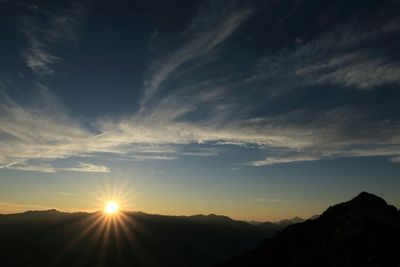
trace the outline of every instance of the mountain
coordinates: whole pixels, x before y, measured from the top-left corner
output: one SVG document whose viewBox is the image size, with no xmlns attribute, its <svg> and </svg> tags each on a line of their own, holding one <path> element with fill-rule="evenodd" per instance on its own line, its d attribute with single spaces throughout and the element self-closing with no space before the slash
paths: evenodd
<svg viewBox="0 0 400 267">
<path fill-rule="evenodd" d="M 398 254 L 400 250 L 400 212 L 393 206 L 389 205 L 381 198 L 369 193 L 363 192 L 352 200 L 330 207 L 321 215 L 317 218 L 300 223 L 291 225 L 281 231 L 274 237 L 265 240 L 263 245 L 222 263 L 218 267 L 258 266 L 279 267 L 305 266 L 310 267 L 330 266 L 351 267 L 357 266 L 370 267 L 400 267 L 400 258 Z"/>
<path fill-rule="evenodd" d="M 153 215 L 140 212 L 122 212 L 116 217 L 105 216 L 102 212 L 92 213 L 67 213 L 54 210 L 45 211 L 30 211 L 18 214 L 0 215 L 0 266 L 175 266 L 212 266 L 241 252 L 261 244 L 264 238 L 272 236 L 285 226 L 278 223 L 264 223 L 255 225 L 242 221 L 237 221 L 225 216 L 215 215 L 173 216 Z"/>
<path fill-rule="evenodd" d="M 282 225 L 283 226 L 288 226 L 292 224 L 294 224 L 301 223 L 305 221 L 304 219 L 297 217 L 296 217 L 289 219 L 285 219 L 278 222 L 278 224 Z"/>
</svg>

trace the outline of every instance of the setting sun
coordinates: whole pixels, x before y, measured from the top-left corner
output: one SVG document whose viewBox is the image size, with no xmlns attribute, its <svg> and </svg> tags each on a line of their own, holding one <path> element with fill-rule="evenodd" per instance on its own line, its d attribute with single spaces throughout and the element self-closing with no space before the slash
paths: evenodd
<svg viewBox="0 0 400 267">
<path fill-rule="evenodd" d="M 113 201 L 111 201 L 107 203 L 105 207 L 105 213 L 110 214 L 116 214 L 114 213 L 118 212 L 119 207 L 117 202 Z"/>
</svg>

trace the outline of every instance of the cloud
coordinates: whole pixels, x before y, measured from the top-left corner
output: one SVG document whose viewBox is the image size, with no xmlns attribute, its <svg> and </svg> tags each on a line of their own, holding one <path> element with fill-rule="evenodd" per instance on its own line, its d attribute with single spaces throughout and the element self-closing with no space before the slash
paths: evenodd
<svg viewBox="0 0 400 267">
<path fill-rule="evenodd" d="M 390 158 L 390 161 L 394 163 L 400 163 L 400 156 L 396 156 L 398 157 L 394 157 Z"/>
<path fill-rule="evenodd" d="M 44 164 L 42 163 L 33 165 L 24 163 L 16 163 L 14 162 L 3 167 L 4 169 L 8 169 L 26 171 L 31 171 L 47 173 L 55 173 L 57 172 L 55 168 L 49 164 Z"/>
<path fill-rule="evenodd" d="M 204 61 L 194 59 L 212 54 L 252 13 L 251 9 L 240 9 L 228 7 L 222 15 L 206 15 L 200 12 L 184 34 L 185 43 L 174 52 L 153 62 L 142 104 L 146 111 L 118 120 L 99 120 L 96 125 L 101 132 L 110 132 L 107 138 L 124 143 L 168 145 L 206 144 L 233 145 L 262 151 L 266 155 L 263 159 L 245 163 L 254 166 L 261 166 L 283 163 L 300 162 L 341 157 L 382 156 L 392 157 L 399 154 L 400 135 L 399 120 L 396 115 L 385 115 L 385 108 L 394 108 L 397 103 L 376 103 L 366 106 L 343 104 L 321 108 L 299 106 L 277 112 L 263 113 L 271 102 L 271 94 L 279 96 L 273 99 L 283 101 L 278 97 L 292 97 L 285 94 L 288 90 L 318 86 L 324 91 L 326 84 L 362 90 L 372 90 L 388 84 L 400 83 L 400 66 L 391 58 L 396 48 L 390 45 L 386 51 L 379 51 L 371 44 L 381 39 L 393 36 L 399 27 L 391 17 L 369 29 L 362 20 L 347 21 L 324 33 L 315 36 L 306 42 L 302 41 L 294 48 L 283 47 L 280 51 L 268 54 L 258 61 L 254 69 L 250 66 L 245 73 L 227 72 L 214 67 L 198 69 Z M 186 67 L 184 74 L 179 76 L 179 83 L 175 84 L 174 73 L 182 66 Z M 169 92 L 161 96 L 156 94 L 164 82 Z M 218 9 L 205 6 L 206 11 Z M 252 95 L 258 97 L 247 101 Z M 291 12 L 296 12 L 297 4 Z M 200 81 L 194 77 L 203 77 Z M 150 97 L 153 102 L 149 105 Z"/>
<path fill-rule="evenodd" d="M 351 64 L 345 65 L 329 74 L 321 75 L 318 81 L 322 83 L 325 82 L 342 84 L 348 87 L 355 87 L 361 89 L 372 89 L 384 85 L 396 83 L 400 83 L 400 65 L 388 62 L 382 59 L 377 59 L 371 60 L 364 58 L 366 59 L 361 59 Z"/>
<path fill-rule="evenodd" d="M 174 160 L 178 158 L 174 156 L 164 155 L 135 155 L 128 158 L 128 160 L 134 160 L 132 161 L 138 160 L 136 161 L 151 160 Z M 127 159 L 125 156 L 124 160 L 125 159 Z"/>
<path fill-rule="evenodd" d="M 25 17 L 23 21 L 22 31 L 28 41 L 29 45 L 21 54 L 25 61 L 27 65 L 34 73 L 39 74 L 49 74 L 53 73 L 52 65 L 61 61 L 60 57 L 53 55 L 49 52 L 47 47 L 41 39 L 40 34 L 42 30 L 37 27 L 33 21 L 29 17 Z"/>
<path fill-rule="evenodd" d="M 22 107 L 12 102 L 0 103 L 0 108 L 2 115 L 0 118 L 0 136 L 2 141 L 0 161 L 18 162 L 25 159 L 33 159 L 38 158 L 42 159 L 51 158 L 62 158 L 66 155 L 72 155 L 79 151 L 91 150 L 83 143 L 92 137 L 92 134 L 78 126 L 75 122 L 64 116 L 55 110 L 51 114 L 44 110 L 33 108 Z M 10 160 L 10 155 L 17 160 Z"/>
<path fill-rule="evenodd" d="M 34 20 L 32 15 L 24 15 L 20 29 L 28 41 L 28 47 L 22 51 L 21 54 L 27 65 L 36 75 L 45 75 L 54 73 L 54 65 L 62 61 L 62 58 L 54 52 L 56 45 L 64 41 L 71 42 L 75 42 L 79 39 L 78 32 L 79 19 L 85 9 L 85 4 L 78 2 L 74 2 L 66 10 L 64 14 L 56 14 L 37 6 L 23 6 L 35 12 L 35 14 L 39 13 L 47 23 L 47 25 L 42 27 L 39 26 L 39 22 Z"/>
<path fill-rule="evenodd" d="M 22 55 L 24 58 L 28 67 L 32 69 L 32 71 L 36 73 L 41 75 L 46 74 L 51 74 L 55 71 L 49 66 L 53 64 L 61 61 L 61 58 L 57 56 L 52 55 L 42 48 L 38 46 L 35 47 L 31 47 L 26 51 L 23 52 Z"/>
<path fill-rule="evenodd" d="M 400 83 L 400 66 L 397 61 L 392 60 L 396 50 L 394 46 L 389 46 L 384 50 L 377 51 L 375 46 L 371 45 L 372 41 L 379 42 L 396 34 L 397 28 L 392 25 L 397 24 L 395 19 L 390 19 L 384 23 L 378 24 L 374 29 L 369 29 L 360 21 L 355 20 L 351 23 L 342 24 L 329 31 L 315 37 L 310 41 L 293 50 L 285 48 L 278 52 L 264 57 L 260 61 L 257 71 L 247 79 L 249 83 L 269 83 L 278 87 L 275 93 L 281 93 L 288 89 L 301 86 L 332 84 L 355 89 L 368 90 L 374 89 L 384 85 Z"/>
<path fill-rule="evenodd" d="M 77 167 L 63 168 L 58 168 L 58 170 L 67 171 L 80 172 L 99 173 L 106 173 L 111 172 L 109 168 L 105 166 L 92 164 L 89 163 L 79 162 Z"/>
<path fill-rule="evenodd" d="M 6 169 L 16 164 L 16 162 L 11 162 L 5 165 L 0 166 L 0 169 Z"/>
<path fill-rule="evenodd" d="M 93 124 L 91 131 L 59 111 L 22 107 L 13 102 L 3 102 L 0 106 L 1 113 L 0 120 L 0 162 L 2 168 L 37 171 L 54 172 L 62 169 L 51 166 L 51 161 L 80 156 L 101 158 L 102 154 L 109 155 L 116 159 L 134 160 L 172 160 L 184 155 L 216 155 L 215 151 L 178 149 L 181 145 L 195 144 L 199 146 L 213 144 L 221 146 L 225 144 L 242 146 L 247 143 L 247 149 L 257 149 L 270 154 L 264 159 L 247 163 L 256 166 L 293 162 L 316 160 L 326 158 L 379 155 L 392 157 L 400 154 L 400 129 L 397 121 L 385 122 L 375 115 L 380 114 L 371 107 L 367 109 L 358 109 L 347 107 L 338 107 L 332 110 L 317 112 L 298 110 L 258 119 L 240 120 L 232 120 L 221 125 L 221 121 L 208 120 L 196 123 L 175 120 L 183 113 L 170 110 L 176 107 L 167 105 L 145 116 L 137 115 L 121 120 L 102 119 Z M 63 170 L 75 171 L 106 172 L 110 171 L 107 167 L 81 163 L 79 166 Z M 49 107 L 53 104 L 42 104 L 35 107 Z"/>
<path fill-rule="evenodd" d="M 269 156 L 262 160 L 253 161 L 248 163 L 249 165 L 256 166 L 275 165 L 273 164 L 288 163 L 299 162 L 310 161 L 314 161 L 320 159 L 320 157 L 315 157 L 307 155 L 285 155 L 283 156 Z"/>
<path fill-rule="evenodd" d="M 216 149 L 203 148 L 199 148 L 199 149 L 191 151 L 180 151 L 179 153 L 180 155 L 189 156 L 205 156 L 203 157 L 218 156 L 220 153 L 220 151 Z"/>
<path fill-rule="evenodd" d="M 210 7 L 204 8 L 198 12 L 189 28 L 185 33 L 186 39 L 184 44 L 171 54 L 161 61 L 157 61 L 152 65 L 150 77 L 146 82 L 146 86 L 144 95 L 141 106 L 144 107 L 152 96 L 159 90 L 162 83 L 176 70 L 182 65 L 202 56 L 206 56 L 212 52 L 232 34 L 238 27 L 250 14 L 251 10 L 247 8 L 237 9 L 228 8 L 222 9 L 220 14 L 209 15 L 210 11 Z M 204 62 L 199 64 L 204 64 Z"/>
</svg>

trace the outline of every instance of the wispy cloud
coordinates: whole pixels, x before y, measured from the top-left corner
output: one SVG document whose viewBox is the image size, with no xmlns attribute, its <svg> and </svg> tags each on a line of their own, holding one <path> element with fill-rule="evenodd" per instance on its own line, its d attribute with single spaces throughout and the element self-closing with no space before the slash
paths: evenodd
<svg viewBox="0 0 400 267">
<path fill-rule="evenodd" d="M 209 55 L 212 52 L 232 34 L 243 21 L 250 15 L 251 11 L 249 8 L 230 8 L 222 9 L 220 14 L 209 15 L 212 10 L 207 6 L 197 14 L 189 28 L 185 33 L 186 38 L 185 43 L 170 55 L 161 61 L 157 61 L 152 65 L 150 77 L 146 82 L 146 86 L 144 96 L 142 100 L 142 107 L 145 107 L 148 101 L 157 91 L 165 80 L 176 70 L 182 65 L 200 57 Z M 200 61 L 203 62 L 196 65 L 203 64 L 208 61 Z"/>
<path fill-rule="evenodd" d="M 248 163 L 249 165 L 256 166 L 261 166 L 277 164 L 282 163 L 305 162 L 303 161 L 313 161 L 321 158 L 319 157 L 315 157 L 308 155 L 286 155 L 282 156 L 269 156 L 262 160 L 253 161 Z"/>
<path fill-rule="evenodd" d="M 78 26 L 80 17 L 85 9 L 85 5 L 80 2 L 75 2 L 70 5 L 63 14 L 56 14 L 43 9 L 37 6 L 25 6 L 30 10 L 42 14 L 48 24 L 45 26 L 39 26 L 39 23 L 28 14 L 24 15 L 23 18 L 20 29 L 28 41 L 28 47 L 22 51 L 21 54 L 27 65 L 35 74 L 39 75 L 52 74 L 54 71 L 54 65 L 62 61 L 62 59 L 55 51 L 55 46 L 61 42 L 65 41 L 70 42 L 76 42 L 78 39 Z"/>
<path fill-rule="evenodd" d="M 248 78 L 248 82 L 269 82 L 273 85 L 278 86 L 278 91 L 285 92 L 284 88 L 295 88 L 301 85 L 305 86 L 310 85 L 333 84 L 356 89 L 373 89 L 384 85 L 400 83 L 400 65 L 395 61 L 391 60 L 394 50 L 393 46 L 378 52 L 371 45 L 371 40 L 377 41 L 386 37 L 396 34 L 397 28 L 392 25 L 396 25 L 396 20 L 392 19 L 372 30 L 363 27 L 362 22 L 356 20 L 351 23 L 339 25 L 334 29 L 316 37 L 311 41 L 291 50 L 285 49 L 275 54 L 266 56 L 261 60 L 256 73 Z"/>
<path fill-rule="evenodd" d="M 49 161 L 77 156 L 90 156 L 95 157 L 104 153 L 112 155 L 116 158 L 135 160 L 172 160 L 178 156 L 204 154 L 215 155 L 215 151 L 192 151 L 177 149 L 176 145 L 211 143 L 222 146 L 221 144 L 240 145 L 246 144 L 254 149 L 265 150 L 269 155 L 264 159 L 247 164 L 258 166 L 289 162 L 314 160 L 325 158 L 380 155 L 392 157 L 400 155 L 400 129 L 395 122 L 386 123 L 378 118 L 374 119 L 374 110 L 362 110 L 342 108 L 316 113 L 301 111 L 277 115 L 262 119 L 242 121 L 230 121 L 221 128 L 214 121 L 197 123 L 175 121 L 176 117 L 163 117 L 168 110 L 158 110 L 163 114 L 153 113 L 147 117 L 139 116 L 117 121 L 106 120 L 98 121 L 94 132 L 73 121 L 63 114 L 52 111 L 48 112 L 32 108 L 22 107 L 14 103 L 2 103 L 1 108 L 0 127 L 1 131 L 0 162 L 3 168 L 52 172 L 58 169 L 49 165 Z M 67 169 L 71 171 L 91 171 L 106 172 L 110 170 L 106 167 L 82 164 L 78 167 Z M 45 165 L 38 163 L 36 167 L 30 166 L 32 160 L 47 160 Z M 349 131 L 355 127 L 359 128 L 357 132 Z M 97 133 L 108 133 L 102 135 Z"/>
<path fill-rule="evenodd" d="M 5 165 L 0 166 L 0 169 L 6 169 L 11 167 L 17 163 L 15 162 L 11 162 Z"/>
<path fill-rule="evenodd" d="M 176 156 L 164 155 L 135 155 L 130 157 L 129 158 L 128 160 L 136 161 L 151 160 L 174 160 L 178 158 Z M 123 159 L 127 159 L 126 157 Z"/>
<path fill-rule="evenodd" d="M 30 171 L 48 173 L 55 173 L 57 172 L 55 168 L 49 164 L 44 163 L 34 164 L 28 164 L 23 161 L 21 162 L 23 163 L 18 163 L 14 162 L 6 165 L 1 168 L 5 169 L 8 169 L 26 171 Z"/>
<path fill-rule="evenodd" d="M 50 74 L 54 72 L 50 66 L 61 61 L 60 57 L 53 55 L 49 52 L 46 46 L 43 42 L 39 40 L 39 38 L 36 33 L 39 29 L 28 29 L 27 27 L 23 29 L 23 31 L 29 42 L 29 47 L 21 53 L 27 65 L 34 73 L 39 74 Z M 24 24 L 29 25 L 33 22 L 27 19 Z"/>
<path fill-rule="evenodd" d="M 372 60 L 365 58 L 361 58 L 355 62 L 347 64 L 329 74 L 321 75 L 318 81 L 321 82 L 337 83 L 342 84 L 348 87 L 354 86 L 354 87 L 362 89 L 372 89 L 383 85 L 400 83 L 400 65 L 389 62 L 384 59 L 376 59 Z"/>
<path fill-rule="evenodd" d="M 23 159 L 19 163 L 15 162 L 10 163 L 6 165 L 1 166 L 0 169 L 8 169 L 13 170 L 30 171 L 48 173 L 55 173 L 61 171 L 86 172 L 105 173 L 112 171 L 108 167 L 101 165 L 90 164 L 90 163 L 79 162 L 76 167 L 65 168 L 55 167 L 49 163 L 35 162 L 29 162 L 29 159 Z"/>
<path fill-rule="evenodd" d="M 65 171 L 83 172 L 98 173 L 107 173 L 112 171 L 108 168 L 108 167 L 100 165 L 91 164 L 89 163 L 79 162 L 78 165 L 79 166 L 67 168 L 58 168 L 58 170 Z"/>
<path fill-rule="evenodd" d="M 394 157 L 390 158 L 390 161 L 394 163 L 400 163 L 400 156 L 396 156 L 398 157 Z"/>
</svg>

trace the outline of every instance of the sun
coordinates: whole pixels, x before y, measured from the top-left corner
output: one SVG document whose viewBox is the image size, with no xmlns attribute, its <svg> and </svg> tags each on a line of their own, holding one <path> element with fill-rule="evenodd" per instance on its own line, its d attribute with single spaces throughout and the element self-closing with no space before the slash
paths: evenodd
<svg viewBox="0 0 400 267">
<path fill-rule="evenodd" d="M 119 206 L 117 202 L 113 201 L 109 201 L 106 205 L 104 211 L 107 214 L 111 215 L 117 213 L 119 209 Z"/>
</svg>

